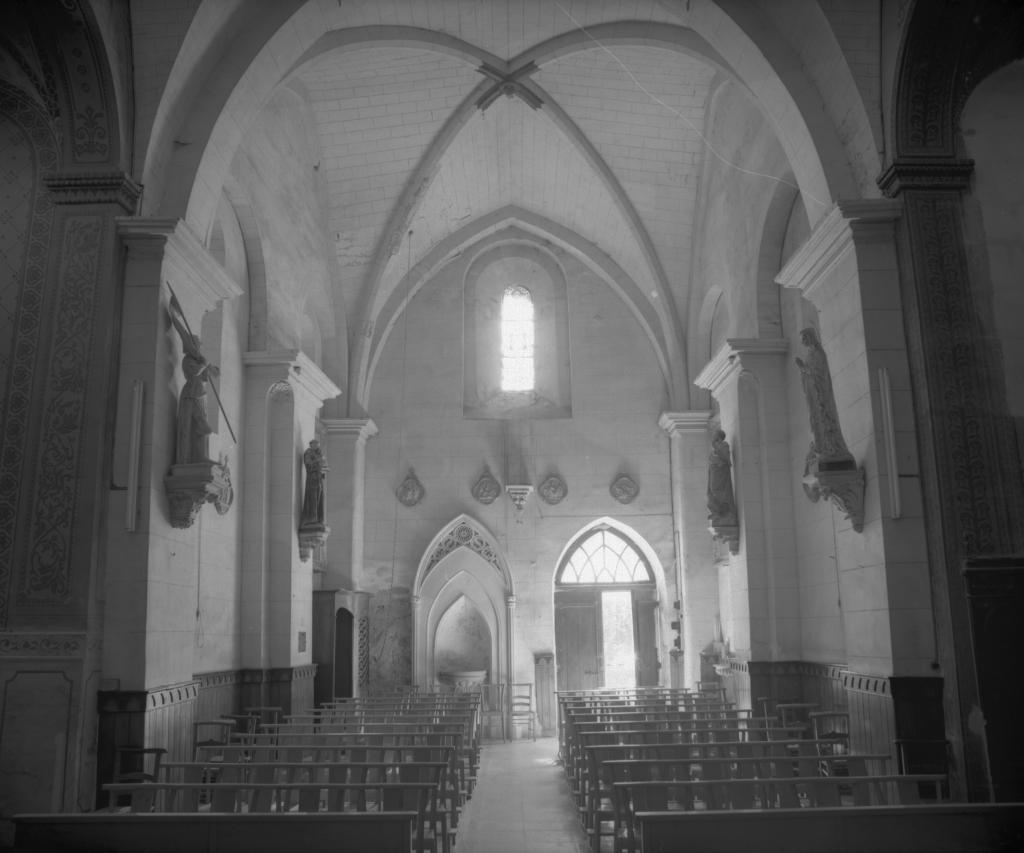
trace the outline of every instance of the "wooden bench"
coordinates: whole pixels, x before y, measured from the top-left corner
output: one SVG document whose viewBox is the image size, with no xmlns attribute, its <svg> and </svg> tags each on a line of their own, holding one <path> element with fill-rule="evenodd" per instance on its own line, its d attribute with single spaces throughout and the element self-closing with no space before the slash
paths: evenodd
<svg viewBox="0 0 1024 853">
<path fill-rule="evenodd" d="M 182 853 L 274 853 L 301 848 L 304 853 L 409 853 L 412 846 L 412 828 L 417 816 L 413 810 L 375 813 L 241 815 L 204 813 L 182 814 L 119 814 L 104 812 L 77 814 L 25 814 L 15 816 L 15 850 L 19 853 L 90 853 L 101 850 L 105 853 Z"/>
<path fill-rule="evenodd" d="M 739 811 L 814 810 L 825 808 L 910 805 L 921 805 L 921 785 L 929 788 L 933 805 L 940 802 L 946 774 L 888 774 L 863 776 L 817 776 L 805 777 L 791 776 L 750 779 L 725 778 L 709 780 L 673 781 L 630 781 L 613 783 L 616 817 L 615 851 L 641 851 L 636 815 L 642 812 L 696 813 L 722 811 L 734 814 Z"/>
<path fill-rule="evenodd" d="M 1024 804 L 943 803 L 920 806 L 898 806 L 780 809 L 762 811 L 690 812 L 640 811 L 635 814 L 642 853 L 733 853 L 755 849 L 751 839 L 755 839 L 758 853 L 919 853 L 986 853 L 1024 850 Z"/>
<path fill-rule="evenodd" d="M 127 794 L 130 798 L 130 813 L 195 814 L 219 813 L 248 815 L 265 814 L 287 815 L 291 814 L 415 812 L 411 849 L 417 853 L 448 853 L 451 844 L 450 825 L 438 799 L 440 789 L 439 780 L 428 782 L 254 782 L 238 779 L 229 781 L 203 782 L 112 783 L 103 786 L 114 795 Z M 291 849 L 295 843 L 294 837 L 292 843 L 281 849 Z M 119 812 L 113 812 L 114 817 L 126 816 Z"/>
</svg>

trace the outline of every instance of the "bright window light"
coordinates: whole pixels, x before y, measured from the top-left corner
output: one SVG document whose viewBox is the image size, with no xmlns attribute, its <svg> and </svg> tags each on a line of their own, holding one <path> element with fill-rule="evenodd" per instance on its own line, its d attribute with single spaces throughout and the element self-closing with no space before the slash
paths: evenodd
<svg viewBox="0 0 1024 853">
<path fill-rule="evenodd" d="M 502 364 L 501 387 L 503 391 L 529 391 L 535 388 L 534 369 L 534 307 L 530 292 L 522 286 L 509 286 L 504 291 L 501 308 L 501 344 Z"/>
</svg>

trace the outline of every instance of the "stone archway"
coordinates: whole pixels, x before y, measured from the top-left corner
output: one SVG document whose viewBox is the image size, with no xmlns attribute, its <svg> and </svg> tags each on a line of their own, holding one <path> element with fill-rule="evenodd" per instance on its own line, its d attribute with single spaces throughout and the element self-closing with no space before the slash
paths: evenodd
<svg viewBox="0 0 1024 853">
<path fill-rule="evenodd" d="M 418 567 L 413 590 L 413 682 L 423 689 L 430 689 L 436 685 L 438 668 L 437 647 L 438 628 L 446 614 L 463 599 L 480 616 L 488 631 L 490 643 L 488 680 L 494 684 L 507 682 L 513 670 L 512 616 L 515 600 L 511 573 L 492 536 L 479 522 L 463 514 L 444 527 L 426 549 Z"/>
<path fill-rule="evenodd" d="M 918 738 L 949 741 L 955 771 L 953 795 L 981 801 L 1002 797 L 1000 785 L 1018 780 L 993 765 L 992 756 L 1003 748 L 997 714 L 1013 705 L 986 702 L 982 674 L 966 639 L 977 629 L 975 608 L 993 594 L 1005 600 L 1024 573 L 1020 559 L 1006 557 L 1024 550 L 1024 479 L 1020 467 L 1006 462 L 1019 456 L 1014 422 L 1008 410 L 1002 364 L 980 330 L 991 281 L 973 267 L 967 245 L 965 199 L 975 185 L 973 160 L 966 159 L 960 117 L 973 90 L 998 69 L 1024 57 L 1024 8 L 994 0 L 974 0 L 962 3 L 915 3 L 911 8 L 899 54 L 893 87 L 890 132 L 892 160 L 877 182 L 885 194 L 903 201 L 900 227 L 906 244 L 906 272 L 900 276 L 911 380 L 921 452 L 921 480 L 930 484 L 924 496 L 932 597 L 937 624 L 936 686 L 919 679 L 924 697 L 913 706 Z M 1000 647 L 1013 648 L 1020 643 L 1019 630 L 1000 638 Z M 908 706 L 917 693 L 900 688 Z"/>
</svg>

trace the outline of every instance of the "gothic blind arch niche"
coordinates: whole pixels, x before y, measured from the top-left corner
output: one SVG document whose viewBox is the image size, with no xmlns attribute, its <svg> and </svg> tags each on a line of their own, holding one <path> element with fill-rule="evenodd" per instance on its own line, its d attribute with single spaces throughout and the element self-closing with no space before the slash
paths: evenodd
<svg viewBox="0 0 1024 853">
<path fill-rule="evenodd" d="M 463 513 L 447 525 L 435 536 L 420 560 L 413 588 L 413 682 L 422 689 L 432 689 L 439 681 L 439 668 L 445 661 L 438 658 L 438 640 L 440 627 L 444 652 L 444 626 L 458 610 L 478 626 L 482 621 L 489 634 L 489 652 L 486 670 L 489 683 L 506 683 L 512 670 L 512 623 L 510 613 L 515 601 L 512 577 L 505 558 L 494 538 L 484 526 Z"/>
<path fill-rule="evenodd" d="M 529 243 L 516 241 L 485 247 L 468 266 L 464 283 L 464 415 L 470 418 L 558 418 L 571 416 L 568 317 L 565 273 L 550 254 Z M 502 309 L 510 292 L 527 294 L 533 307 L 533 386 L 508 390 L 503 389 L 503 360 Z"/>
<path fill-rule="evenodd" d="M 566 690 L 657 685 L 660 681 L 660 638 L 662 634 L 657 603 L 664 594 L 664 576 L 657 558 L 638 533 L 606 517 L 590 524 L 572 539 L 561 555 L 554 576 L 555 646 L 557 690 Z"/>
</svg>

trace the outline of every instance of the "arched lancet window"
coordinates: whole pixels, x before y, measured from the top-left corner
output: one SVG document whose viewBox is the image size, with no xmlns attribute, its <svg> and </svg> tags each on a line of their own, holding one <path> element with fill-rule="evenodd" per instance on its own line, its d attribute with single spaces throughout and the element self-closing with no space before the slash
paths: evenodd
<svg viewBox="0 0 1024 853">
<path fill-rule="evenodd" d="M 556 575 L 555 598 L 556 656 L 558 660 L 558 690 L 624 687 L 658 684 L 656 611 L 657 599 L 654 577 L 646 558 L 627 538 L 609 527 L 599 527 L 583 535 L 567 553 Z"/>
<path fill-rule="evenodd" d="M 501 390 L 506 391 L 532 391 L 535 386 L 535 369 L 534 362 L 535 340 L 534 305 L 530 291 L 521 286 L 510 286 L 505 288 L 501 304 Z"/>
<path fill-rule="evenodd" d="M 644 559 L 632 545 L 612 530 L 602 528 L 582 541 L 571 554 L 563 567 L 557 583 L 564 584 L 602 583 L 609 584 L 653 582 L 650 571 Z"/>
</svg>

